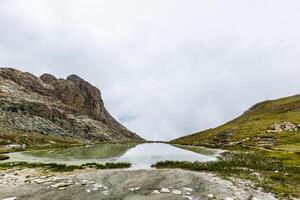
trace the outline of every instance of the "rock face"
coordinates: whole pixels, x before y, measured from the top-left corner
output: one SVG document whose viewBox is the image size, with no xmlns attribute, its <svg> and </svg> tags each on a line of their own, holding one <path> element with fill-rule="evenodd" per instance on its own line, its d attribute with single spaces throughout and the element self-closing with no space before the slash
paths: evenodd
<svg viewBox="0 0 300 200">
<path fill-rule="evenodd" d="M 90 84 L 76 75 L 69 76 L 66 80 L 57 78 L 49 74 L 44 74 L 39 78 L 29 73 L 25 73 L 11 68 L 0 68 L 0 127 L 15 129 L 25 131 L 32 131 L 47 135 L 64 136 L 69 136 L 85 140 L 108 141 L 121 141 L 144 140 L 137 135 L 133 133 L 116 121 L 109 113 L 104 106 L 101 96 L 100 90 Z"/>
</svg>

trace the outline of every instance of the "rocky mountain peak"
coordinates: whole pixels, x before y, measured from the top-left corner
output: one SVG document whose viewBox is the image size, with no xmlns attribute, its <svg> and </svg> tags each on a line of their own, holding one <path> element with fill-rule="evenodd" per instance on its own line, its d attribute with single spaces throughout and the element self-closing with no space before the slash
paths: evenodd
<svg viewBox="0 0 300 200">
<path fill-rule="evenodd" d="M 76 75 L 71 75 L 64 79 L 59 79 L 50 74 L 44 74 L 39 78 L 29 73 L 24 72 L 11 68 L 0 68 L 0 82 L 3 87 L 0 86 L 0 117 L 3 116 L 0 121 L 0 126 L 8 126 L 12 128 L 24 130 L 29 130 L 45 134 L 64 135 L 85 139 L 94 140 L 142 140 L 140 137 L 133 133 L 123 126 L 112 117 L 106 109 L 102 100 L 100 90 L 83 79 Z M 17 112 L 11 113 L 10 110 Z M 9 107 L 14 109 L 7 109 Z"/>
</svg>

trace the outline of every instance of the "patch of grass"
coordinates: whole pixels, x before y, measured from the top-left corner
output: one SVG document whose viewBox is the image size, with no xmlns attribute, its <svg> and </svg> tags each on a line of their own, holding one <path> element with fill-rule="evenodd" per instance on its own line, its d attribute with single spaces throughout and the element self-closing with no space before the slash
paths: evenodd
<svg viewBox="0 0 300 200">
<path fill-rule="evenodd" d="M 225 147 L 232 142 L 242 141 L 248 138 L 250 139 L 243 142 L 243 145 L 252 146 L 257 146 L 256 142 L 251 140 L 252 137 L 257 136 L 261 137 L 268 136 L 273 137 L 276 141 L 275 145 L 286 145 L 300 143 L 300 129 L 295 132 L 267 133 L 266 130 L 272 125 L 276 123 L 291 122 L 296 125 L 300 124 L 300 95 L 269 101 L 266 101 L 255 105 L 239 117 L 218 127 L 176 139 L 170 142 L 174 144 L 193 145 L 197 145 L 213 147 Z M 218 135 L 226 132 L 230 133 L 227 142 L 220 143 L 215 140 Z M 238 144 L 234 146 L 240 145 Z"/>
<path fill-rule="evenodd" d="M 87 163 L 80 166 L 85 167 L 100 169 L 116 169 L 127 168 L 131 167 L 131 163 L 107 163 L 103 164 L 93 163 Z"/>
<path fill-rule="evenodd" d="M 20 168 L 39 168 L 50 171 L 55 172 L 69 172 L 73 171 L 77 169 L 83 169 L 87 167 L 91 168 L 102 169 L 112 169 L 127 168 L 131 166 L 131 164 L 129 163 L 107 163 L 105 164 L 89 163 L 81 165 L 70 165 L 51 163 L 39 163 L 19 162 L 7 162 L 5 163 L 0 163 L 0 167 L 1 169 Z"/>
<path fill-rule="evenodd" d="M 299 197 L 300 191 L 300 168 L 296 166 L 290 166 L 283 163 L 277 159 L 269 157 L 262 153 L 257 151 L 253 152 L 226 152 L 222 155 L 218 161 L 201 163 L 202 162 L 179 162 L 171 161 L 159 162 L 152 166 L 156 168 L 178 168 L 195 171 L 206 171 L 213 172 L 218 174 L 222 177 L 227 178 L 236 177 L 253 181 L 258 187 L 261 187 L 268 191 L 272 192 L 280 197 L 286 197 L 294 196 Z"/>
<path fill-rule="evenodd" d="M 9 159 L 9 156 L 3 155 L 0 154 L 0 160 L 5 160 Z"/>
</svg>

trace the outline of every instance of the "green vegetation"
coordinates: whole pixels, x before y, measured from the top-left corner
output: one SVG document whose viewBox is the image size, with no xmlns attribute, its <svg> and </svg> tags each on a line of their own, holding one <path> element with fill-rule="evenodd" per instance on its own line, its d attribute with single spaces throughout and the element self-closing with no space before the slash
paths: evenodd
<svg viewBox="0 0 300 200">
<path fill-rule="evenodd" d="M 5 160 L 9 159 L 9 156 L 3 155 L 0 154 L 0 160 Z"/>
<path fill-rule="evenodd" d="M 178 168 L 196 171 L 207 171 L 216 173 L 225 178 L 236 177 L 253 181 L 257 187 L 261 187 L 268 191 L 272 192 L 280 197 L 288 197 L 293 196 L 300 197 L 300 168 L 296 166 L 292 166 L 282 163 L 280 160 L 266 156 L 264 153 L 257 151 L 252 151 L 250 152 L 226 152 L 222 155 L 218 161 L 202 163 L 198 162 L 190 163 L 192 162 L 177 162 L 171 161 L 159 162 L 152 166 L 158 168 Z"/>
<path fill-rule="evenodd" d="M 183 137 L 169 142 L 173 144 L 203 146 L 216 148 L 220 148 L 232 150 L 255 150 L 264 149 L 267 156 L 279 159 L 287 164 L 296 165 L 300 165 L 300 128 L 295 129 L 295 131 L 272 132 L 268 132 L 271 125 L 286 122 L 290 122 L 298 126 L 300 123 L 300 95 L 275 100 L 262 102 L 255 105 L 239 117 L 221 126 Z"/>
<path fill-rule="evenodd" d="M 90 168 L 103 169 L 112 169 L 127 168 L 131 166 L 131 164 L 129 163 L 107 163 L 105 164 L 89 163 L 78 166 L 76 165 L 70 165 L 51 163 L 37 163 L 19 162 L 8 162 L 4 163 L 0 163 L 0 169 L 20 168 L 40 168 L 48 171 L 55 172 L 69 172 L 78 169 Z"/>
<path fill-rule="evenodd" d="M 229 145 L 232 143 L 235 145 L 252 146 L 257 146 L 257 141 L 254 140 L 253 137 L 273 138 L 275 141 L 275 145 L 297 144 L 298 148 L 300 148 L 300 130 L 293 132 L 267 133 L 268 128 L 275 123 L 290 122 L 297 125 L 300 124 L 300 95 L 294 96 L 271 101 L 266 101 L 255 105 L 242 115 L 239 117 L 227 123 L 216 128 L 210 129 L 171 141 L 171 143 L 177 144 L 198 145 L 216 147 L 221 147 Z M 233 143 L 237 141 L 237 144 Z"/>
<path fill-rule="evenodd" d="M 80 166 L 85 167 L 91 168 L 102 169 L 118 169 L 127 168 L 131 167 L 131 164 L 129 163 L 106 163 L 103 165 L 104 164 L 92 163 L 87 163 Z"/>
</svg>

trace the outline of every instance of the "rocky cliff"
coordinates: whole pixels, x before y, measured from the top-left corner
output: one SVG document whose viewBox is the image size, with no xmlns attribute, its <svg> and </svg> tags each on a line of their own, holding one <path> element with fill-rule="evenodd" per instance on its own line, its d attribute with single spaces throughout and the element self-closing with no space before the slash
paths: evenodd
<svg viewBox="0 0 300 200">
<path fill-rule="evenodd" d="M 71 75 L 66 79 L 59 79 L 49 74 L 44 74 L 39 78 L 29 73 L 22 72 L 18 70 L 10 68 L 0 68 L 0 127 L 2 134 L 4 129 L 9 131 L 16 130 L 19 134 L 30 132 L 38 133 L 49 136 L 60 136 L 76 138 L 81 140 L 100 141 L 140 141 L 143 139 L 130 131 L 115 120 L 106 109 L 102 100 L 100 90 L 90 84 L 76 75 Z"/>
</svg>

